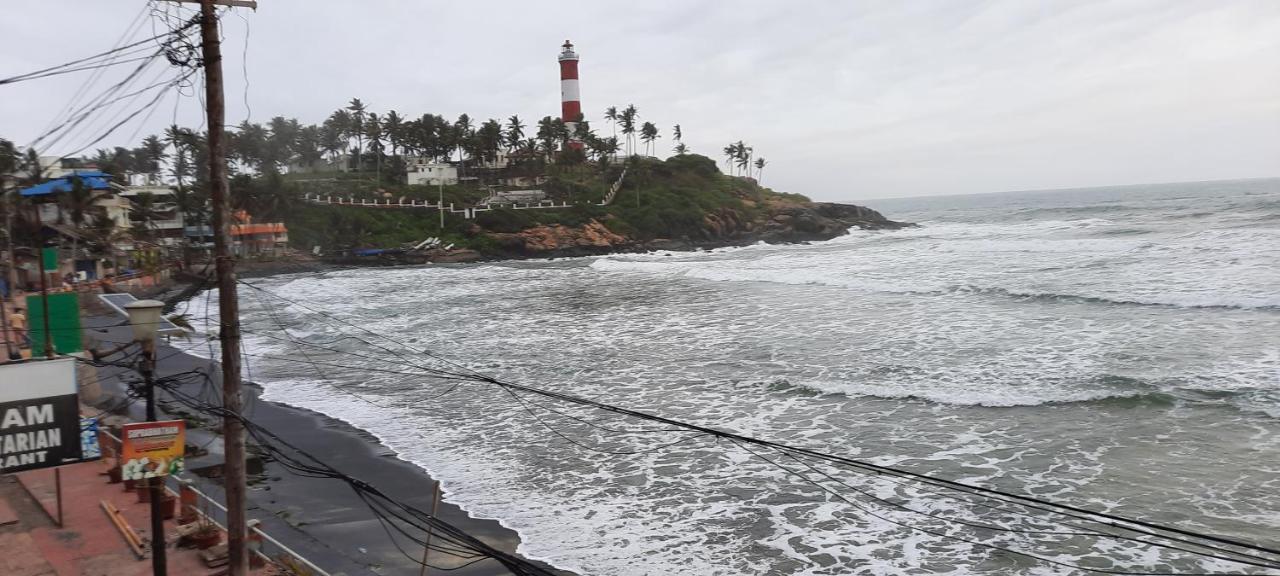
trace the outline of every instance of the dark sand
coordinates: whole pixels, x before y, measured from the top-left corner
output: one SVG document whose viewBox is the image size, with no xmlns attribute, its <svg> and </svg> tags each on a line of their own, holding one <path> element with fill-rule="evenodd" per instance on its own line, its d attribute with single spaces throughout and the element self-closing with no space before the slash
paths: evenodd
<svg viewBox="0 0 1280 576">
<path fill-rule="evenodd" d="M 339 480 L 302 478 L 271 461 L 264 466 L 265 480 L 250 486 L 250 518 L 262 520 L 264 531 L 333 575 L 418 575 L 421 567 L 412 559 L 421 560 L 422 547 L 401 537 L 396 540 L 405 552 L 399 551 L 379 521 L 347 485 Z M 342 422 L 314 412 L 260 400 L 260 388 L 250 385 L 244 388 L 246 416 L 342 472 L 365 481 L 399 501 L 430 511 L 434 480 L 420 468 L 397 457 L 373 437 Z M 513 553 L 519 543 L 518 535 L 495 521 L 474 518 L 442 497 L 437 516 L 498 549 Z M 159 345 L 157 377 L 202 367 L 216 371 L 217 364 L 182 352 L 192 344 L 174 339 L 173 346 Z M 128 326 L 111 326 L 123 322 L 121 317 L 86 318 L 86 336 L 102 342 L 97 347 L 105 350 L 131 338 Z M 122 369 L 99 368 L 99 376 L 105 399 L 100 404 L 116 404 L 123 395 Z M 221 438 L 195 431 L 189 435 L 188 443 L 207 445 L 211 455 L 189 461 L 192 471 L 205 463 L 220 461 Z M 510 573 L 491 559 L 448 572 L 452 574 L 473 576 Z M 215 481 L 201 479 L 196 486 L 221 500 L 221 488 Z M 458 562 L 433 552 L 430 564 L 449 568 Z M 141 420 L 143 407 L 140 400 L 127 408 L 132 416 Z M 181 413 L 182 405 L 164 403 L 166 395 L 160 393 L 161 406 Z M 192 386 L 185 390 L 196 394 L 200 386 Z"/>
</svg>

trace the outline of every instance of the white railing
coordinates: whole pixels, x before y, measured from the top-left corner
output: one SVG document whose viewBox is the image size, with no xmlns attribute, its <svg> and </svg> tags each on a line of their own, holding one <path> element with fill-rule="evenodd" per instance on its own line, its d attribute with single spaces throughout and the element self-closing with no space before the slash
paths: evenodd
<svg viewBox="0 0 1280 576">
<path fill-rule="evenodd" d="M 443 206 L 438 202 L 418 201 L 402 197 L 397 200 L 387 198 L 370 200 L 348 197 L 305 193 L 303 197 L 304 201 L 317 204 L 321 204 L 367 208 L 419 208 L 437 210 L 445 210 L 451 214 L 461 214 L 466 219 L 474 219 L 478 213 L 492 210 L 498 207 L 507 207 L 520 210 L 541 209 L 565 209 L 577 205 L 566 201 L 558 202 L 545 200 L 536 204 L 528 203 L 523 204 L 511 203 L 491 203 L 473 207 L 456 207 L 453 203 Z M 611 202 L 622 182 L 621 177 L 612 187 L 605 200 L 598 203 L 586 203 L 604 206 Z"/>
<path fill-rule="evenodd" d="M 611 186 L 609 191 L 606 195 L 604 200 L 599 204 L 603 206 L 611 204 L 622 184 L 627 170 L 625 166 L 624 167 L 618 178 Z"/>
<path fill-rule="evenodd" d="M 279 550 L 280 554 L 272 556 L 262 549 L 255 549 L 251 551 L 267 563 L 280 564 L 279 558 L 281 554 L 289 559 L 284 562 L 291 562 L 307 570 L 314 576 L 331 576 L 330 574 L 255 525 L 249 528 L 250 535 L 259 537 L 264 545 L 269 544 Z M 226 507 L 203 492 L 195 488 L 192 480 L 176 476 L 165 476 L 167 490 L 173 493 L 181 506 L 181 491 L 184 486 L 207 504 L 220 510 L 224 517 L 227 511 Z M 214 518 L 200 507 L 196 507 L 194 511 L 207 521 L 225 532 L 226 525 Z M 117 455 L 122 440 L 104 428 L 99 428 L 99 432 L 113 441 L 117 448 Z M 171 481 L 178 483 L 177 490 L 168 485 Z M 291 570 L 295 566 L 288 566 Z"/>
</svg>

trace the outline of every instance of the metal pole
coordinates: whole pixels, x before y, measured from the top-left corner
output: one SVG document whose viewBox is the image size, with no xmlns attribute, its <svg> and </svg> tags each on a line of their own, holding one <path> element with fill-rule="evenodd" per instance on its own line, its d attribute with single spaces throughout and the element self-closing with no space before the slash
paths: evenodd
<svg viewBox="0 0 1280 576">
<path fill-rule="evenodd" d="M 225 450 L 224 475 L 227 508 L 228 572 L 229 576 L 245 576 L 250 569 L 246 551 L 246 482 L 244 429 L 239 417 L 242 405 L 241 391 L 240 330 L 234 260 L 230 254 L 229 213 L 227 198 L 229 194 L 226 172 L 226 144 L 224 138 L 224 123 L 225 109 L 220 41 L 214 0 L 201 0 L 201 20 L 202 54 L 205 70 L 210 182 L 216 270 L 219 299 L 219 326 L 223 388 L 223 408 L 234 416 L 222 418 Z"/>
<path fill-rule="evenodd" d="M 425 538 L 424 551 L 421 569 L 420 576 L 426 576 L 428 568 L 428 560 L 433 531 L 429 529 Z M 437 479 L 434 484 L 433 489 L 433 499 L 431 511 L 431 516 L 433 520 L 436 516 L 440 493 L 440 483 Z"/>
<path fill-rule="evenodd" d="M 40 307 L 46 309 L 41 311 L 42 320 L 45 326 L 45 357 L 51 360 L 54 355 L 54 333 L 50 332 L 49 327 L 49 279 L 45 278 L 45 249 L 42 245 L 36 259 L 40 261 Z M 27 333 L 31 332 L 31 326 L 27 325 Z"/>
<path fill-rule="evenodd" d="M 63 522 L 62 486 L 60 472 L 60 468 L 54 468 L 55 480 L 55 494 L 57 513 L 57 525 L 60 529 L 64 527 Z"/>
<path fill-rule="evenodd" d="M 166 543 L 161 504 L 164 493 L 163 486 L 163 477 L 158 476 L 146 479 L 150 502 L 151 543 L 153 576 L 165 576 L 167 572 Z M 156 413 L 154 375 L 155 366 L 154 341 L 143 342 L 142 374 L 144 378 L 146 406 L 146 420 L 153 423 L 157 420 Z"/>
</svg>

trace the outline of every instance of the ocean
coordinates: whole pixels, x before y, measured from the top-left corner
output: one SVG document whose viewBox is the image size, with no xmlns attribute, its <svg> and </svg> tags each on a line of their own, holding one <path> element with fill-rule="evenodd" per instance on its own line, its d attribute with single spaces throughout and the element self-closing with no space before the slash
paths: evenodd
<svg viewBox="0 0 1280 576">
<path fill-rule="evenodd" d="M 920 227 L 895 231 L 859 231 L 825 242 L 551 260 L 348 270 L 257 279 L 251 283 L 292 302 L 241 287 L 247 375 L 264 387 L 264 398 L 317 411 L 360 427 L 443 482 L 448 500 L 520 532 L 522 553 L 583 574 L 1078 574 L 1074 566 L 1133 571 L 1260 571 L 1220 560 L 1204 560 L 1131 542 L 1052 534 L 1060 518 L 995 510 L 890 479 L 816 464 L 802 479 L 787 457 L 503 390 L 492 385 L 417 377 L 418 366 L 471 369 L 517 382 L 907 470 L 1275 546 L 1280 528 L 1280 178 L 864 201 L 891 219 L 919 222 Z M 216 293 L 195 297 L 189 311 L 197 329 L 216 304 Z M 1058 564 L 988 548 L 975 541 L 1034 553 Z"/>
</svg>

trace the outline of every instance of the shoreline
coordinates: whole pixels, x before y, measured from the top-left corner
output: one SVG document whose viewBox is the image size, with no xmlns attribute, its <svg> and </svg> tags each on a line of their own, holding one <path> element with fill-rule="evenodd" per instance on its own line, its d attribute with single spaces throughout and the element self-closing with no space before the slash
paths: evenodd
<svg viewBox="0 0 1280 576">
<path fill-rule="evenodd" d="M 345 483 L 331 479 L 306 478 L 294 475 L 275 462 L 266 461 L 259 481 L 249 481 L 249 517 L 261 520 L 269 533 L 331 573 L 380 575 L 419 575 L 422 548 L 402 537 L 393 542 L 378 519 Z M 425 469 L 401 457 L 372 434 L 334 416 L 264 399 L 261 384 L 244 382 L 244 414 L 299 448 L 323 456 L 332 467 L 368 482 L 396 500 L 427 511 L 431 510 L 434 479 Z M 442 486 L 437 517 L 499 549 L 539 563 L 565 575 L 573 574 L 517 552 L 522 540 L 520 534 L 496 519 L 477 518 L 449 500 Z M 219 363 L 191 354 L 179 347 L 158 345 L 157 377 L 204 367 L 216 375 Z M 128 340 L 128 326 L 110 326 L 110 317 L 87 317 L 85 326 L 93 337 L 106 341 Z M 97 372 L 104 393 L 98 405 L 117 403 L 123 389 L 119 369 L 101 368 Z M 470 576 L 484 576 L 510 573 L 495 561 L 487 560 L 454 569 L 449 573 Z M 220 462 L 220 436 L 206 434 L 210 455 Z M 460 565 L 434 552 L 429 563 L 446 568 Z M 180 405 L 160 402 L 161 410 L 176 418 Z M 131 416 L 141 417 L 142 407 L 136 403 L 126 409 Z M 216 480 L 203 479 L 199 482 L 206 487 L 221 487 Z M 199 386 L 192 385 L 186 391 L 198 394 Z M 193 457 L 192 472 L 199 466 Z"/>
<path fill-rule="evenodd" d="M 289 274 L 316 273 L 347 269 L 355 269 L 453 264 L 493 263 L 535 260 L 550 260 L 621 254 L 644 254 L 664 251 L 693 253 L 710 251 L 722 248 L 741 247 L 763 244 L 776 246 L 801 245 L 827 241 L 847 235 L 854 230 L 868 231 L 889 231 L 918 227 L 918 223 L 894 222 L 890 225 L 879 227 L 850 226 L 838 234 L 811 234 L 771 241 L 759 235 L 696 241 L 687 238 L 676 240 L 657 240 L 619 245 L 595 246 L 572 246 L 537 252 L 502 252 L 485 255 L 471 250 L 462 250 L 436 258 L 419 255 L 406 257 L 390 256 L 352 257 L 319 257 L 294 249 L 287 254 L 271 260 L 236 260 L 236 277 L 247 279 Z"/>
</svg>

